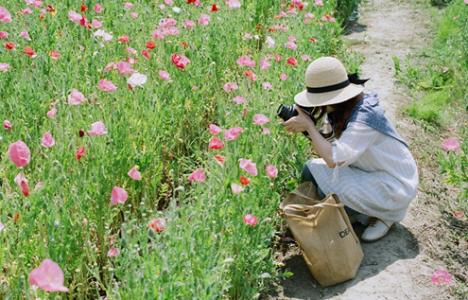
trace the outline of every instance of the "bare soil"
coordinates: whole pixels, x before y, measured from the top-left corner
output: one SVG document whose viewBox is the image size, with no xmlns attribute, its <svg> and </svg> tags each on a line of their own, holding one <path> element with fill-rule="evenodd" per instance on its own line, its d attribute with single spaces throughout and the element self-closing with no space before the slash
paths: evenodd
<svg viewBox="0 0 468 300">
<path fill-rule="evenodd" d="M 407 140 L 418 163 L 420 178 L 420 186 L 418 196 L 413 201 L 404 220 L 392 228 L 387 236 L 375 243 L 362 243 L 365 256 L 357 275 L 353 280 L 327 288 L 319 287 L 310 274 L 295 243 L 283 243 L 283 249 L 278 254 L 286 269 L 294 273 L 292 277 L 283 281 L 268 298 L 273 299 L 453 299 L 446 287 L 433 285 L 430 280 L 434 269 L 446 267 L 442 261 L 437 261 L 429 255 L 440 249 L 439 237 L 436 232 L 442 218 L 436 204 L 453 193 L 441 185 L 436 164 L 428 164 L 429 159 L 419 152 L 419 144 L 428 143 L 426 147 L 437 142 L 429 139 L 421 134 L 420 128 L 411 121 L 401 116 L 400 111 L 402 105 L 410 101 L 410 97 L 405 89 L 396 83 L 393 56 L 403 59 L 408 55 L 428 45 L 431 36 L 429 23 L 430 19 L 425 10 L 419 10 L 412 4 L 407 1 L 383 0 L 368 0 L 361 3 L 359 21 L 351 27 L 351 33 L 345 36 L 346 41 L 354 51 L 361 53 L 366 58 L 362 66 L 361 77 L 371 78 L 366 84 L 366 88 L 377 92 L 388 117 L 396 124 L 397 129 Z M 363 228 L 359 227 L 355 229 L 359 235 Z"/>
</svg>

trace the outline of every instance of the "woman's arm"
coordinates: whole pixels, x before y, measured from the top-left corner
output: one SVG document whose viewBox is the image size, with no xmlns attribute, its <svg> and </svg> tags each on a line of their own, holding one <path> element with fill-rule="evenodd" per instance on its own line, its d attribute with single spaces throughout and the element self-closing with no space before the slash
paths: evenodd
<svg viewBox="0 0 468 300">
<path fill-rule="evenodd" d="M 312 119 L 298 107 L 296 107 L 297 111 L 299 112 L 298 116 L 292 117 L 287 121 L 282 123 L 287 131 L 292 132 L 300 132 L 307 131 L 315 149 L 319 156 L 324 159 L 328 167 L 333 168 L 336 166 L 332 156 L 332 147 L 331 143 L 324 138 L 319 132 L 316 127 Z"/>
</svg>

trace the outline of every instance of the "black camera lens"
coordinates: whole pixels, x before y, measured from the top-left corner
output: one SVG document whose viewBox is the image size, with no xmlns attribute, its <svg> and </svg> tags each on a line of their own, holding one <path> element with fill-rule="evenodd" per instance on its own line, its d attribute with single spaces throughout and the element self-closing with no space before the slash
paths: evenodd
<svg viewBox="0 0 468 300">
<path fill-rule="evenodd" d="M 298 115 L 298 113 L 292 105 L 291 106 L 280 104 L 280 105 L 277 110 L 277 116 L 286 121 L 293 117 Z"/>
</svg>

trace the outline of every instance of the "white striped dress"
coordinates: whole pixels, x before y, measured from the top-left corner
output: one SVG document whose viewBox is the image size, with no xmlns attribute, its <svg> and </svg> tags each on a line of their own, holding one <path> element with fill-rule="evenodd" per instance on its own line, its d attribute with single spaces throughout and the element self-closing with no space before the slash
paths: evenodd
<svg viewBox="0 0 468 300">
<path fill-rule="evenodd" d="M 350 122 L 339 139 L 332 142 L 333 161 L 345 163 L 332 169 L 328 167 L 323 159 L 313 159 L 306 162 L 320 189 L 326 194 L 335 193 L 345 205 L 361 213 L 387 221 L 397 222 L 403 219 L 410 202 L 416 196 L 418 183 L 418 172 L 416 163 L 407 147 L 397 140 L 378 131 L 362 123 Z"/>
</svg>

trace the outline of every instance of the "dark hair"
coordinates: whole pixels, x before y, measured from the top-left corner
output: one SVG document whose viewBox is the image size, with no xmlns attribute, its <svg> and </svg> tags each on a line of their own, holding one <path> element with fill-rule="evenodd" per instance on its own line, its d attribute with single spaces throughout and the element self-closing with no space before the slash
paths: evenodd
<svg viewBox="0 0 468 300">
<path fill-rule="evenodd" d="M 347 121 L 354 107 L 363 97 L 363 93 L 361 93 L 356 96 L 344 102 L 332 105 L 333 111 L 328 114 L 328 117 L 333 128 L 334 133 L 336 138 L 340 137 L 342 133 L 346 128 Z"/>
</svg>

